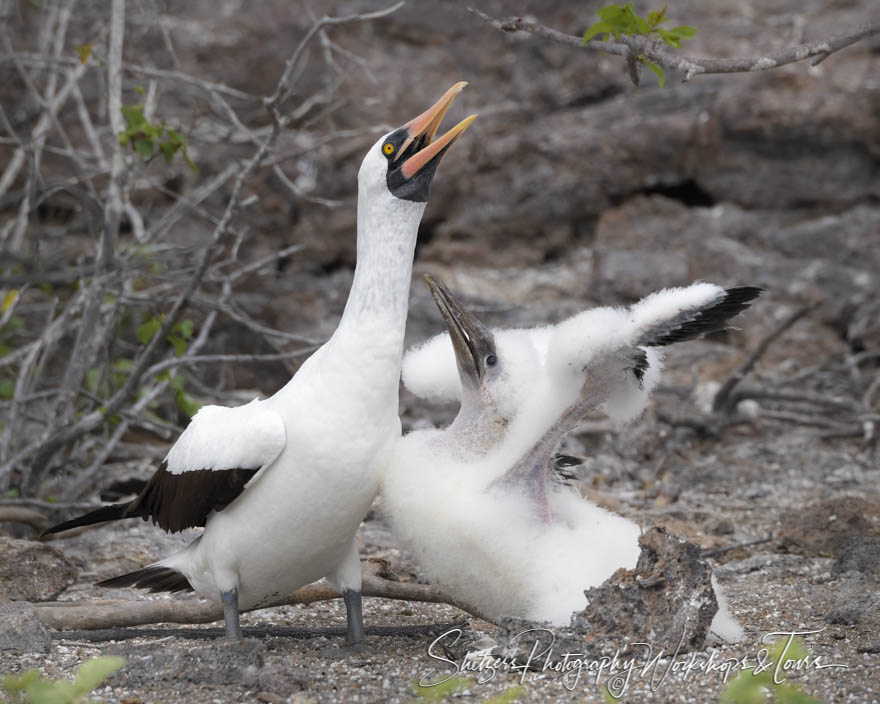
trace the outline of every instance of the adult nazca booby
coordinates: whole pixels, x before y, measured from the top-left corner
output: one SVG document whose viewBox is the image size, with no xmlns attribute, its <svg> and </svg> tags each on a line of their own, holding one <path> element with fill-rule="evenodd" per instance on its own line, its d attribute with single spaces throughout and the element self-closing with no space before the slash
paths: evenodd
<svg viewBox="0 0 880 704">
<path fill-rule="evenodd" d="M 707 283 L 661 291 L 626 309 L 602 308 L 586 311 L 553 327 L 491 332 L 466 310 L 442 283 L 428 277 L 428 284 L 450 331 L 407 353 L 404 362 L 404 381 L 411 390 L 436 396 L 452 391 L 462 403 L 458 414 L 447 430 L 416 431 L 402 438 L 383 477 L 382 494 L 396 534 L 413 553 L 430 578 L 449 593 L 493 619 L 510 616 L 565 625 L 573 612 L 585 607 L 584 589 L 602 584 L 617 568 L 634 568 L 639 553 L 637 524 L 596 506 L 551 480 L 554 452 L 561 438 L 590 410 L 601 406 L 616 421 L 627 422 L 640 412 L 659 377 L 661 361 L 657 348 L 719 329 L 759 294 L 759 289 L 745 287 L 725 290 Z M 452 370 L 458 385 L 446 378 Z"/>
<path fill-rule="evenodd" d="M 257 607 L 324 576 L 343 595 L 347 613 L 347 641 L 350 645 L 364 640 L 361 607 L 361 570 L 354 533 L 377 492 L 381 465 L 400 434 L 398 388 L 415 241 L 434 173 L 444 154 L 477 116 L 472 115 L 435 140 L 436 132 L 448 108 L 466 83 L 456 83 L 426 112 L 378 140 L 368 151 L 358 173 L 357 262 L 353 282 L 341 321 L 331 338 L 306 361 L 292 379 L 272 397 L 235 408 L 207 406 L 198 411 L 141 493 L 130 502 L 107 506 L 48 529 L 48 533 L 115 519 L 139 517 L 172 532 L 203 525 L 205 532 L 183 550 L 135 572 L 101 582 L 102 586 L 138 586 L 161 592 L 191 588 L 223 606 L 228 639 L 242 639 L 238 610 Z"/>
</svg>

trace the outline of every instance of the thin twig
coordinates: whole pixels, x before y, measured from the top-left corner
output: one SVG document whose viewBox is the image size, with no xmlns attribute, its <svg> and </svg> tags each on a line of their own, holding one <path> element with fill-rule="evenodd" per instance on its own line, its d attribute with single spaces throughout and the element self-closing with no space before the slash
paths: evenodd
<svg viewBox="0 0 880 704">
<path fill-rule="evenodd" d="M 374 20 L 387 16 L 395 12 L 405 4 L 403 0 L 388 7 L 374 12 L 337 17 L 324 16 L 312 25 L 293 53 L 286 62 L 284 70 L 273 95 L 265 100 L 266 105 L 273 109 L 277 109 L 289 95 L 292 88 L 290 79 L 294 69 L 298 64 L 306 47 L 317 33 L 327 26 Z"/>
<path fill-rule="evenodd" d="M 706 550 L 702 551 L 700 555 L 703 558 L 714 557 L 735 550 L 742 548 L 750 547 L 767 543 L 773 540 L 773 536 L 768 536 L 763 538 L 735 544 L 719 548 Z"/>
<path fill-rule="evenodd" d="M 42 114 L 31 132 L 29 139 L 34 145 L 43 143 L 46 135 L 52 123 L 51 115 L 58 112 L 70 95 L 74 87 L 86 71 L 86 66 L 76 61 L 74 67 L 68 72 L 65 83 L 50 101 L 47 109 L 43 110 Z M 0 196 L 4 195 L 14 182 L 26 160 L 26 146 L 20 146 L 14 153 L 0 178 Z"/>
<path fill-rule="evenodd" d="M 315 350 L 315 346 L 308 347 L 272 354 L 214 354 L 173 358 L 162 361 L 154 365 L 147 371 L 146 376 L 152 376 L 158 374 L 168 369 L 172 369 L 181 366 L 195 366 L 204 364 L 227 363 L 257 363 L 281 361 L 303 356 Z"/>
<path fill-rule="evenodd" d="M 185 72 L 143 66 L 135 64 L 125 63 L 122 66 L 124 71 L 152 78 L 167 79 L 187 84 L 208 92 L 219 92 L 232 98 L 259 104 L 263 100 L 263 96 L 249 93 L 235 89 L 223 84 L 199 78 Z M 19 61 L 25 64 L 38 65 L 61 65 L 73 67 L 94 65 L 94 59 L 90 59 L 86 64 L 82 64 L 79 59 L 70 57 L 53 57 L 39 54 L 16 52 L 9 52 L 5 55 L 0 55 L 0 62 L 11 61 Z"/>
<path fill-rule="evenodd" d="M 722 384 L 713 401 L 712 410 L 717 413 L 728 414 L 734 409 L 735 403 L 732 399 L 733 391 L 752 369 L 777 339 L 800 319 L 817 308 L 821 304 L 815 303 L 800 308 L 796 310 L 767 335 L 760 342 L 744 361 Z"/>
</svg>

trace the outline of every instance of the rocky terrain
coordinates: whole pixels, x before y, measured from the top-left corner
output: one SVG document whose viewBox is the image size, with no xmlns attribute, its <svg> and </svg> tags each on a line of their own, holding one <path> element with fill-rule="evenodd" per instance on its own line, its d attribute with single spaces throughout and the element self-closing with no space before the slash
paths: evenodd
<svg viewBox="0 0 880 704">
<path fill-rule="evenodd" d="M 354 264 L 355 178 L 362 153 L 384 129 L 416 114 L 456 80 L 469 80 L 449 118 L 479 112 L 478 120 L 443 163 L 434 184 L 414 268 L 443 277 L 488 324 L 506 326 L 559 320 L 589 305 L 629 303 L 654 289 L 698 281 L 765 287 L 766 292 L 729 332 L 671 349 L 663 382 L 642 418 L 620 431 L 593 417 L 566 441 L 565 452 L 582 457 L 582 492 L 646 526 L 660 525 L 702 547 L 748 637 L 738 645 L 711 643 L 697 653 L 720 660 L 758 657 L 767 634 L 799 632 L 808 654 L 836 667 L 804 665 L 786 680 L 822 702 L 880 702 L 880 590 L 880 303 L 880 42 L 876 36 L 811 67 L 804 62 L 761 73 L 700 77 L 658 88 L 648 72 L 636 89 L 616 57 L 554 45 L 525 34 L 503 34 L 479 21 L 460 1 L 411 2 L 388 18 L 326 31 L 343 77 L 326 64 L 326 44 L 315 46 L 296 88 L 305 98 L 340 80 L 334 93 L 279 138 L 278 153 L 298 197 L 266 169 L 247 182 L 247 258 L 295 244 L 305 245 L 271 273 L 250 277 L 235 297 L 242 310 L 266 325 L 321 340 L 333 330 L 344 303 Z M 130 591 L 98 591 L 91 583 L 158 558 L 194 535 L 166 536 L 143 524 L 100 527 L 39 545 L 33 527 L 0 522 L 0 674 L 39 668 L 51 677 L 71 677 L 83 660 L 98 654 L 123 654 L 129 663 L 93 695 L 106 702 L 400 702 L 418 699 L 413 682 L 448 677 L 462 652 L 429 650 L 438 632 L 372 634 L 363 653 L 341 652 L 342 604 L 334 601 L 251 613 L 243 625 L 326 629 L 313 637 L 265 635 L 234 649 L 219 641 L 155 634 L 106 644 L 43 629 L 28 602 L 148 598 Z M 126 61 L 188 73 L 256 95 L 271 94 L 286 58 L 313 22 L 308 9 L 279 0 L 207 2 L 130 3 Z M 842 31 L 879 16 L 874 0 L 734 2 L 684 0 L 670 5 L 672 19 L 699 28 L 688 54 L 722 56 L 753 54 Z M 477 671 L 449 700 L 481 701 L 504 692 L 525 702 L 604 701 L 609 677 L 548 671 Z M 202 178 L 251 153 L 249 144 L 217 134 L 214 108 L 199 91 L 164 81 L 157 111 L 187 132 Z M 400 627 L 469 621 L 464 633 L 474 649 L 508 641 L 511 634 L 447 606 L 366 599 L 367 626 Z M 724 686 L 724 670 L 633 674 L 622 701 L 718 701 Z M 204 371 L 199 399 L 272 393 L 291 373 L 281 362 Z M 91 502 L 117 478 L 146 477 L 166 446 L 161 438 L 134 434 L 113 456 L 82 498 Z M 495 16 L 516 12 L 576 35 L 589 25 L 600 3 L 484 1 L 478 8 Z M 55 261 L 78 262 L 92 245 L 84 220 L 59 208 L 38 213 L 44 251 Z M 196 178 L 184 164 L 151 163 L 132 198 L 154 223 L 171 207 L 151 186 L 189 194 Z M 385 559 L 401 580 L 419 581 L 418 566 L 399 549 L 386 524 L 380 499 L 362 527 L 363 556 Z M 203 352 L 270 352 L 276 349 L 232 320 L 222 321 Z M 425 288 L 414 276 L 407 341 L 416 342 L 440 330 L 441 321 Z M 20 132 L 28 125 L 29 102 L 9 62 L 0 65 L 0 105 Z M 772 340 L 737 389 L 725 413 L 712 411 L 712 400 L 725 380 L 792 315 L 801 316 Z M 400 406 L 405 430 L 449 421 L 456 409 L 428 406 L 403 392 Z M 99 36 L 105 3 L 82 2 L 68 35 L 71 48 Z M 186 251 L 208 239 L 211 220 L 192 218 L 168 234 L 164 243 Z M 25 52 L 39 12 L 23 3 L 8 17 L 12 47 Z M 382 7 L 366 1 L 320 3 L 314 13 L 343 14 Z M 71 171 L 61 155 L 45 153 L 42 173 L 63 178 Z M 249 127 L 261 125 L 261 105 L 235 104 Z M 0 200 L 0 218 L 14 218 L 17 201 Z M 84 83 L 86 101 L 96 101 L 101 82 Z M 641 638 L 621 625 L 620 649 Z M 40 506 L 52 521 L 73 511 Z M 204 206 L 219 216 L 222 192 Z M 12 146 L 0 142 L 0 166 L 10 157 Z"/>
</svg>

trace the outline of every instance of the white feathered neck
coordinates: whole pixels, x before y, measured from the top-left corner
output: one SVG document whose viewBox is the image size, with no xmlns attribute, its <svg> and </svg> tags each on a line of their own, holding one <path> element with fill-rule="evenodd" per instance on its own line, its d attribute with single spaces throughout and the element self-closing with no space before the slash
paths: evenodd
<svg viewBox="0 0 880 704">
<path fill-rule="evenodd" d="M 343 392 L 342 397 L 355 397 L 366 407 L 377 404 L 385 409 L 391 397 L 397 397 L 413 259 L 419 224 L 426 204 L 399 199 L 389 192 L 385 181 L 386 163 L 380 152 L 382 137 L 368 153 L 361 166 L 358 179 L 357 262 L 352 285 L 340 323 L 328 342 L 306 363 L 329 371 L 323 375 L 323 383 Z M 305 365 L 279 395 L 293 390 L 305 369 Z M 396 401 L 390 405 L 396 414 Z M 332 356 L 332 364 L 325 361 Z"/>
</svg>

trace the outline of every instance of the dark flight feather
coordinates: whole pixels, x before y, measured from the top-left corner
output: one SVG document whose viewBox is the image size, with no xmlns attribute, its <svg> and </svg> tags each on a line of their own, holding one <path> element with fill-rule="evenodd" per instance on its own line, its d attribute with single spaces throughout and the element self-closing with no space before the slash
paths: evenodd
<svg viewBox="0 0 880 704">
<path fill-rule="evenodd" d="M 237 498 L 259 469 L 195 470 L 174 474 L 167 471 L 167 463 L 163 461 L 141 492 L 130 502 L 105 506 L 73 519 L 58 524 L 47 529 L 42 535 L 57 533 L 77 527 L 90 525 L 108 521 L 139 517 L 152 522 L 168 532 L 178 532 L 191 527 L 203 527 L 209 514 L 213 511 L 220 511 Z"/>
<path fill-rule="evenodd" d="M 636 344 L 643 346 L 663 346 L 696 338 L 701 335 L 725 329 L 727 321 L 749 307 L 751 301 L 758 297 L 764 289 L 756 287 L 738 287 L 726 290 L 721 298 L 707 307 L 689 310 L 647 331 Z"/>
<path fill-rule="evenodd" d="M 194 591 L 192 587 L 184 575 L 177 571 L 167 567 L 155 566 L 149 566 L 119 576 L 97 582 L 95 586 L 108 587 L 134 587 L 147 589 L 151 592 L 171 592 Z"/>
</svg>

